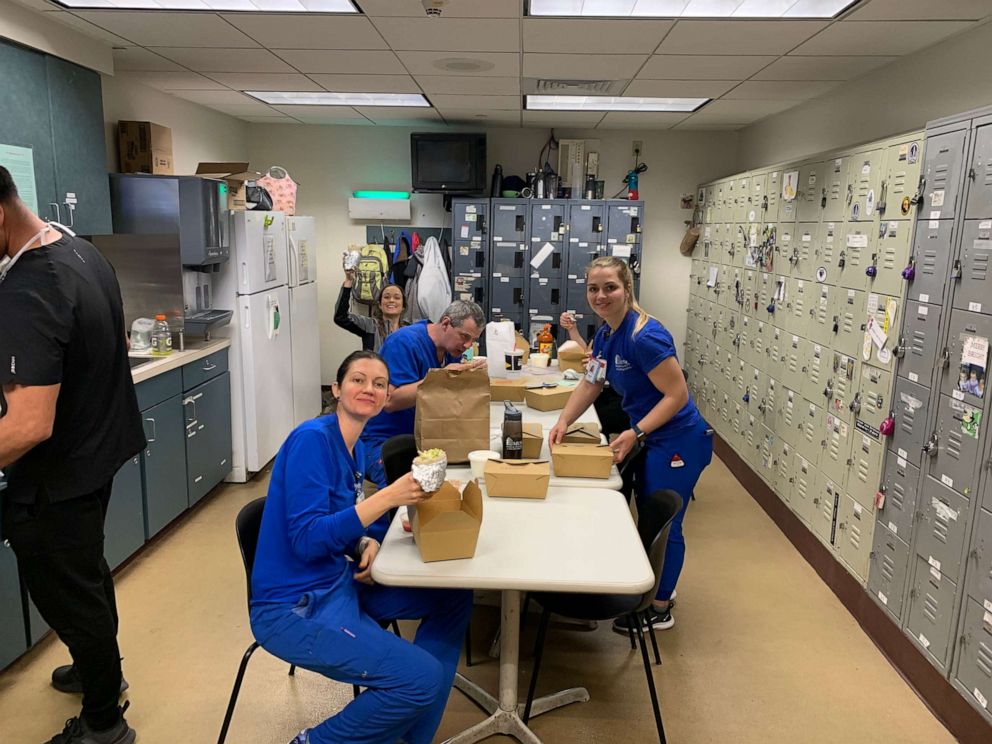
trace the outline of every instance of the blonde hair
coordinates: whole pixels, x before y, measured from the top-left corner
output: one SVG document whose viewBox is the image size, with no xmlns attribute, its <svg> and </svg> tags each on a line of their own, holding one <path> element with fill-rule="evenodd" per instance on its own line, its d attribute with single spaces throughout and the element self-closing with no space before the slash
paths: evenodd
<svg viewBox="0 0 992 744">
<path fill-rule="evenodd" d="M 602 256 L 593 260 L 586 268 L 586 275 L 587 279 L 591 271 L 598 268 L 614 270 L 623 286 L 631 309 L 638 313 L 638 317 L 631 335 L 632 339 L 643 329 L 652 316 L 639 306 L 633 293 L 633 278 L 628 264 L 619 258 L 612 256 Z"/>
</svg>

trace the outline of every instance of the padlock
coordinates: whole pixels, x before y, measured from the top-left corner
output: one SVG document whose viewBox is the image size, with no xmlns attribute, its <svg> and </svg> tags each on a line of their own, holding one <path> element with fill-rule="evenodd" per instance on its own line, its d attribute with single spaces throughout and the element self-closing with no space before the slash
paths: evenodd
<svg viewBox="0 0 992 744">
<path fill-rule="evenodd" d="M 902 278 L 908 281 L 912 281 L 915 277 L 915 259 L 911 258 L 909 264 L 901 271 Z"/>
<path fill-rule="evenodd" d="M 838 262 L 838 268 L 843 269 L 846 264 L 845 252 L 841 251 Z"/>
<path fill-rule="evenodd" d="M 742 398 L 742 402 L 749 403 L 750 398 L 749 393 L 749 387 L 745 392 Z"/>
<path fill-rule="evenodd" d="M 775 303 L 773 302 L 768 305 L 766 309 L 769 314 L 774 314 L 775 310 Z"/>
<path fill-rule="evenodd" d="M 868 277 L 874 279 L 877 275 L 877 268 L 874 264 L 866 267 L 865 273 Z"/>
<path fill-rule="evenodd" d="M 953 265 L 950 276 L 951 280 L 960 280 L 962 276 L 962 270 L 961 261 L 958 259 L 956 259 Z"/>
<path fill-rule="evenodd" d="M 879 431 L 882 436 L 890 437 L 894 432 L 894 427 L 895 425 L 893 416 L 890 411 L 890 415 L 881 422 L 879 426 Z"/>
<path fill-rule="evenodd" d="M 848 406 L 850 411 L 857 414 L 861 411 L 860 393 L 857 393 L 854 398 Z"/>
</svg>

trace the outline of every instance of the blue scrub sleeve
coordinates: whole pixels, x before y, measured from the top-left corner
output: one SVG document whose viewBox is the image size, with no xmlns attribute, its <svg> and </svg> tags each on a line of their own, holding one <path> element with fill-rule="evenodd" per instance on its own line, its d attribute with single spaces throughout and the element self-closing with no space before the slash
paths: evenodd
<svg viewBox="0 0 992 744">
<path fill-rule="evenodd" d="M 294 433 L 286 444 L 285 489 L 286 512 L 291 549 L 300 560 L 310 562 L 332 555 L 350 554 L 356 541 L 364 534 L 364 528 L 353 505 L 337 512 L 331 512 L 331 502 L 335 497 L 328 475 L 341 465 L 332 461 L 331 453 L 322 435 L 316 430 L 302 430 Z M 346 498 L 354 499 L 354 494 L 346 494 Z"/>
<path fill-rule="evenodd" d="M 418 358 L 417 350 L 413 344 L 415 340 L 411 334 L 391 334 L 386 340 L 382 347 L 380 352 L 386 362 L 389 372 L 390 384 L 397 387 L 419 381 L 426 376 L 426 370 L 421 369 L 424 365 L 422 360 Z"/>
<path fill-rule="evenodd" d="M 654 325 L 651 321 L 633 338 L 633 347 L 636 361 L 641 370 L 646 374 L 650 372 L 667 359 L 676 355 L 673 341 L 669 332 L 659 325 Z"/>
</svg>

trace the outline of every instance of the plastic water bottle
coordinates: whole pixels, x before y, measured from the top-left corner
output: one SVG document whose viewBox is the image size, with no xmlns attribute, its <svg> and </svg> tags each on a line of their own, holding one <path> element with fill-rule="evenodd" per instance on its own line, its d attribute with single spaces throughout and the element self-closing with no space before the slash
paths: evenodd
<svg viewBox="0 0 992 744">
<path fill-rule="evenodd" d="M 172 352 L 172 336 L 165 314 L 158 314 L 155 319 L 155 323 L 151 335 L 151 348 L 153 356 L 166 356 Z"/>
</svg>

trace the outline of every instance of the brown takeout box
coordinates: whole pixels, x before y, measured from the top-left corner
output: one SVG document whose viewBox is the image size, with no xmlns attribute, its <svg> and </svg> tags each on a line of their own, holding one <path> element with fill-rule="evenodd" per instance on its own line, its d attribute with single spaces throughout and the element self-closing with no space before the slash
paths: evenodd
<svg viewBox="0 0 992 744">
<path fill-rule="evenodd" d="M 525 401 L 528 407 L 536 410 L 545 411 L 550 411 L 564 408 L 572 391 L 576 388 L 556 386 L 551 388 L 525 389 Z"/>
<path fill-rule="evenodd" d="M 580 348 L 573 342 L 566 342 L 558 351 L 559 370 L 564 371 L 570 369 L 580 373 L 585 373 L 585 366 L 583 361 L 587 353 Z"/>
<path fill-rule="evenodd" d="M 528 379 L 504 379 L 490 378 L 490 384 L 491 402 L 498 402 L 504 401 L 517 402 L 523 402 L 525 399 L 525 389 L 526 385 L 532 382 Z"/>
<path fill-rule="evenodd" d="M 601 430 L 599 424 L 594 422 L 587 422 L 583 423 L 576 423 L 568 427 L 562 439 L 562 443 L 587 444 L 592 444 L 597 445 L 601 443 Z"/>
<path fill-rule="evenodd" d="M 424 562 L 469 558 L 474 557 L 483 516 L 482 493 L 477 481 L 471 480 L 461 494 L 456 486 L 447 480 L 430 499 L 417 505 L 413 513 L 411 525 L 414 538 Z"/>
<path fill-rule="evenodd" d="M 530 347 L 520 331 L 516 331 L 515 336 L 515 348 L 522 350 L 523 354 L 522 360 L 522 364 L 527 364 L 530 353 Z"/>
<path fill-rule="evenodd" d="M 536 423 L 525 423 L 522 425 L 523 431 L 523 440 L 522 457 L 525 459 L 540 459 L 544 440 L 543 429 L 541 425 Z"/>
<path fill-rule="evenodd" d="M 173 175 L 174 171 L 172 134 L 171 129 L 151 122 L 122 120 L 117 123 L 118 144 L 121 173 L 143 173 L 161 175 Z"/>
<path fill-rule="evenodd" d="M 246 182 L 254 178 L 259 174 L 249 171 L 249 162 L 202 162 L 197 165 L 196 175 L 209 178 L 215 178 L 226 182 L 228 190 L 228 209 L 234 211 L 242 211 L 246 209 Z"/>
<path fill-rule="evenodd" d="M 485 480 L 488 497 L 540 499 L 546 498 L 550 479 L 550 464 L 545 460 L 488 460 L 485 469 Z"/>
<path fill-rule="evenodd" d="M 552 459 L 556 476 L 563 477 L 604 478 L 609 477 L 613 462 L 613 451 L 606 445 L 582 444 L 566 444 L 562 443 L 555 446 L 552 450 Z"/>
</svg>

